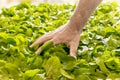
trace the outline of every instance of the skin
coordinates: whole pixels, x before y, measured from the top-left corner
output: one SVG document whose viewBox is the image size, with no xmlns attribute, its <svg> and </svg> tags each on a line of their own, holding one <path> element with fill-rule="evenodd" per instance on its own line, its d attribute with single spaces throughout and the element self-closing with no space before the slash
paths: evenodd
<svg viewBox="0 0 120 80">
<path fill-rule="evenodd" d="M 79 43 L 80 37 L 80 35 L 82 31 L 82 29 L 85 25 L 87 21 L 92 13 L 96 8 L 102 1 L 103 0 L 79 0 L 78 4 L 75 10 L 73 15 L 72 15 L 70 20 L 64 25 L 55 30 L 55 31 L 45 34 L 41 37 L 40 37 L 37 39 L 36 40 L 32 45 L 30 45 L 31 48 L 35 46 L 36 45 L 40 45 L 50 41 L 53 41 L 54 45 L 56 45 L 62 43 L 67 45 L 68 47 L 69 45 L 70 51 L 70 56 L 76 57 L 76 54 Z M 36 52 L 36 54 L 39 54 L 41 50 L 41 47 L 39 47 Z"/>
</svg>

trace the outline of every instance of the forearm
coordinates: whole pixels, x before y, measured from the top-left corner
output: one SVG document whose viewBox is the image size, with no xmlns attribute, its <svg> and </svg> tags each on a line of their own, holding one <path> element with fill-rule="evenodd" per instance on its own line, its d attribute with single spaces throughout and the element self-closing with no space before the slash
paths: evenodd
<svg viewBox="0 0 120 80">
<path fill-rule="evenodd" d="M 86 0 L 79 0 L 79 2 L 77 6 L 75 11 L 70 20 L 70 22 L 72 25 L 76 25 L 72 27 L 75 27 L 73 28 L 79 31 L 83 28 L 81 27 L 85 27 L 84 26 L 92 13 L 100 3 L 102 0 L 88 0 L 90 1 Z"/>
</svg>

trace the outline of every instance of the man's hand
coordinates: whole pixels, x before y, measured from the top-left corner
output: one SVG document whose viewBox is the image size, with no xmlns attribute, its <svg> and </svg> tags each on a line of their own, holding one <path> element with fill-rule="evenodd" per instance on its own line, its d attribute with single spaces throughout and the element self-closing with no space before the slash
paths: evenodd
<svg viewBox="0 0 120 80">
<path fill-rule="evenodd" d="M 76 57 L 76 54 L 79 43 L 80 36 L 80 32 L 77 31 L 79 30 L 73 30 L 73 29 L 75 25 L 70 24 L 72 23 L 68 23 L 64 25 L 55 30 L 55 31 L 45 34 L 41 37 L 40 37 L 30 46 L 31 48 L 36 45 L 40 45 L 50 41 L 52 41 L 54 44 L 55 45 L 62 43 L 65 44 L 70 47 L 70 55 L 74 57 Z M 41 47 L 37 49 L 39 50 L 36 51 L 36 54 L 39 54 L 41 50 Z"/>
<path fill-rule="evenodd" d="M 91 1 L 85 0 L 79 0 L 79 2 L 76 9 L 74 13 L 71 17 L 70 21 L 68 23 L 64 25 L 52 32 L 44 35 L 36 40 L 30 47 L 32 47 L 38 44 L 40 45 L 45 43 L 51 41 L 55 44 L 54 45 L 61 43 L 63 43 L 69 46 L 70 48 L 70 55 L 74 57 L 76 57 L 76 53 L 79 43 L 79 36 L 82 30 L 82 29 L 85 25 L 87 21 L 92 13 L 100 3 L 103 0 L 89 0 Z M 40 53 L 41 48 L 39 48 L 36 52 L 36 53 Z"/>
</svg>

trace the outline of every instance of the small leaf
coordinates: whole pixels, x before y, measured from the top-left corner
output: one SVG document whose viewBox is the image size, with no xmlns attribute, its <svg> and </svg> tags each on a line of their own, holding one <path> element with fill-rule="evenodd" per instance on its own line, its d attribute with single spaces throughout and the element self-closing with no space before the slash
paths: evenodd
<svg viewBox="0 0 120 80">
<path fill-rule="evenodd" d="M 67 73 L 65 70 L 61 69 L 60 70 L 61 74 L 67 78 L 70 79 L 74 79 L 75 78 L 74 75 Z"/>
<path fill-rule="evenodd" d="M 6 63 L 6 61 L 2 60 L 0 60 L 0 67 L 4 66 Z"/>
<path fill-rule="evenodd" d="M 104 60 L 103 59 L 99 59 L 99 61 L 97 61 L 98 64 L 100 68 L 100 70 L 106 74 L 109 74 L 110 72 L 105 65 Z M 97 60 L 98 60 L 98 59 L 97 58 Z"/>
<path fill-rule="evenodd" d="M 49 41 L 51 42 L 48 42 L 42 45 L 41 48 L 41 52 L 39 53 L 41 53 L 47 50 L 53 46 L 53 42 Z"/>
<path fill-rule="evenodd" d="M 41 70 L 37 69 L 32 69 L 34 70 L 27 70 L 24 74 L 24 76 L 25 80 L 31 79 Z"/>
</svg>

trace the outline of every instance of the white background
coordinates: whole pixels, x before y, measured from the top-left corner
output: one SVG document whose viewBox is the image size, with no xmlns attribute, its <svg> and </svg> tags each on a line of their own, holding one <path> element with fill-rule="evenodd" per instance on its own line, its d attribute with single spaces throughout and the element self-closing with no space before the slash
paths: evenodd
<svg viewBox="0 0 120 80">
<path fill-rule="evenodd" d="M 62 4 L 62 3 L 70 3 L 73 4 L 79 0 L 32 0 L 33 3 L 38 4 L 41 2 L 57 3 L 57 4 Z M 0 8 L 2 8 L 2 7 L 8 7 L 12 5 L 14 5 L 20 3 L 21 1 L 23 1 L 23 0 L 0 0 Z M 103 2 L 105 2 L 108 1 L 109 3 L 110 1 L 116 1 L 116 2 L 120 3 L 120 0 L 103 0 Z M 90 1 L 90 0 L 87 0 Z M 25 0 L 24 0 L 25 1 Z"/>
</svg>

